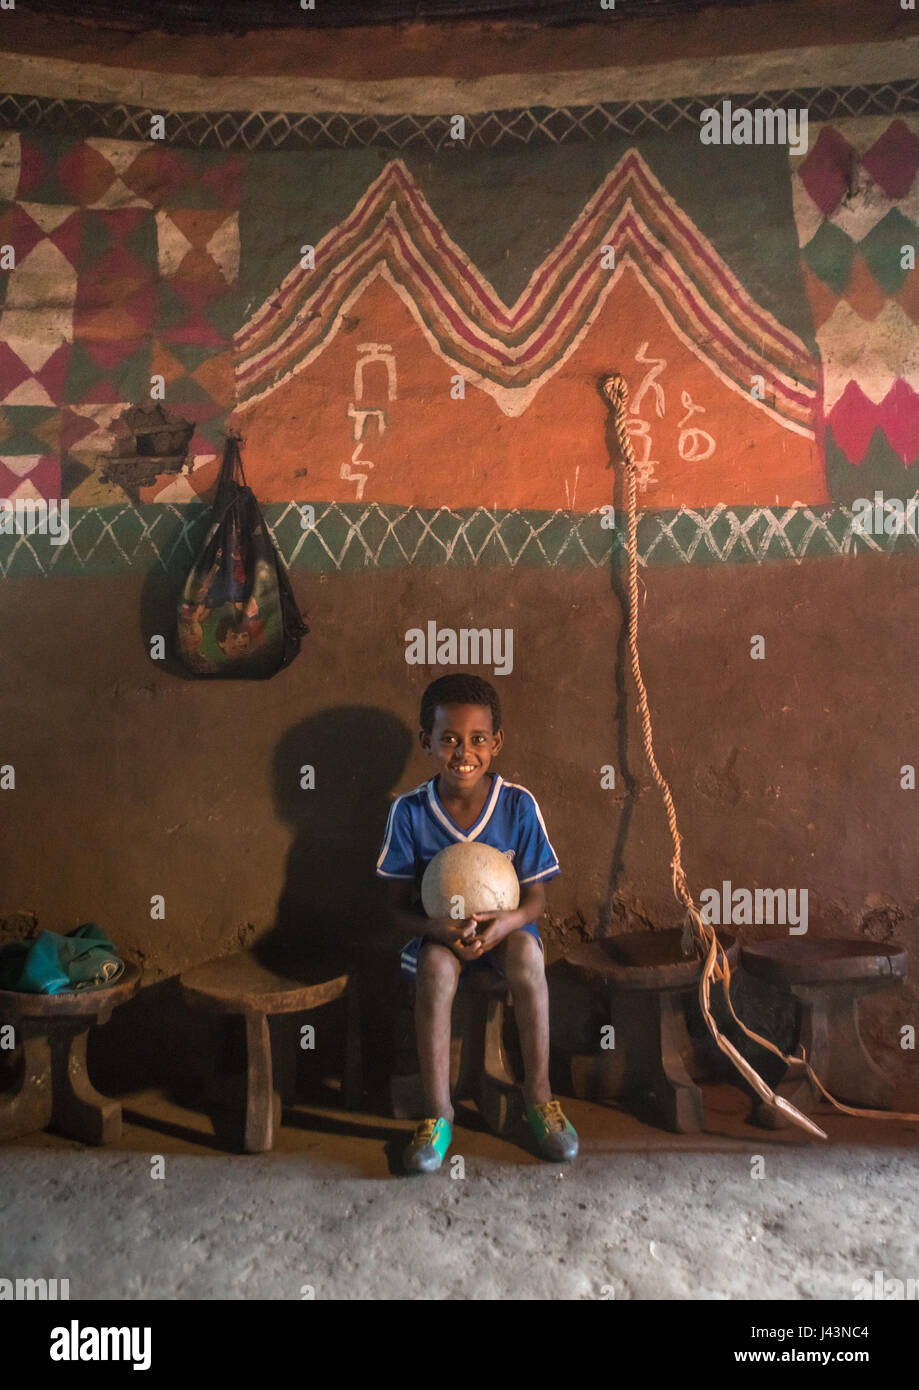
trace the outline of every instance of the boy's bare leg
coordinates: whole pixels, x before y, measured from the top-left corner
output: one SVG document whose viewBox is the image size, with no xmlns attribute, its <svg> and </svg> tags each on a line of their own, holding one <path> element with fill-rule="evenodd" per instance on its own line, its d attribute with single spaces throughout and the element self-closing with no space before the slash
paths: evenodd
<svg viewBox="0 0 919 1390">
<path fill-rule="evenodd" d="M 427 1118 L 443 1117 L 452 1124 L 454 1116 L 450 1095 L 450 1067 L 452 1007 L 462 964 L 449 948 L 430 941 L 420 950 L 416 979 L 415 1020 L 417 1045 Z"/>
<path fill-rule="evenodd" d="M 503 954 L 502 966 L 512 994 L 524 1065 L 523 1098 L 528 1105 L 543 1104 L 552 1099 L 549 1081 L 549 1001 L 543 956 L 539 946 L 530 933 L 519 929 L 509 935 L 497 949 Z"/>
</svg>

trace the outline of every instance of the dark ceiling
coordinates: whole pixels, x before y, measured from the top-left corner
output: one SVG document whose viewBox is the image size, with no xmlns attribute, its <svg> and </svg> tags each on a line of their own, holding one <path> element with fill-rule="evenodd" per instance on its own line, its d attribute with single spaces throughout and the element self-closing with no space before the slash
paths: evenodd
<svg viewBox="0 0 919 1390">
<path fill-rule="evenodd" d="M 509 19 L 555 25 L 601 21 L 606 24 L 620 18 L 664 18 L 711 8 L 734 9 L 753 4 L 784 3 L 788 0 L 615 0 L 614 10 L 602 10 L 600 0 L 317 0 L 312 11 L 302 11 L 297 0 L 143 0 L 143 4 L 112 0 L 18 0 L 17 9 L 29 13 L 111 23 L 121 28 L 180 30 L 205 29 L 239 31 L 263 27 L 281 27 L 307 23 L 314 27 L 338 27 L 387 24 L 415 20 L 486 20 Z"/>
</svg>

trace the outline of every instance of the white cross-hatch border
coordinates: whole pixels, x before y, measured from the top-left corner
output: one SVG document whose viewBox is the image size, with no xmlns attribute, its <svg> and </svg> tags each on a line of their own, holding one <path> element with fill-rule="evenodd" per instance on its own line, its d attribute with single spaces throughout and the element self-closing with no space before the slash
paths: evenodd
<svg viewBox="0 0 919 1390">
<path fill-rule="evenodd" d="M 600 528 L 600 510 L 577 515 L 563 510 L 547 513 L 479 508 L 466 512 L 447 507 L 429 510 L 380 504 L 290 503 L 264 506 L 267 529 L 288 567 L 320 571 L 362 570 L 425 563 L 513 568 L 525 560 L 550 567 L 580 565 L 597 568 L 609 563 L 614 548 L 623 545 L 623 533 Z M 673 512 L 644 512 L 639 515 L 639 563 L 765 563 L 785 558 L 800 563 L 811 554 L 843 556 L 859 552 L 919 551 L 919 537 L 908 533 L 897 538 L 857 532 L 850 507 L 766 506 L 739 510 L 720 504 L 710 508 L 681 507 Z M 110 556 L 116 570 L 156 562 L 168 572 L 181 556 L 192 564 L 204 537 L 209 509 L 165 504 L 74 509 L 68 541 L 55 547 L 46 535 L 26 534 L 0 538 L 0 576 L 52 575 L 56 573 L 89 571 L 96 557 Z M 290 539 L 290 517 L 301 518 L 304 505 L 315 507 L 315 525 L 310 529 L 298 528 L 295 544 Z M 302 551 L 315 546 L 319 550 L 303 564 Z M 22 566 L 22 551 L 30 555 L 35 568 Z M 343 526 L 343 536 L 332 538 L 332 530 Z M 548 531 L 558 536 L 546 547 Z M 594 543 L 584 541 L 589 527 Z M 90 572 L 105 573 L 104 563 Z"/>
</svg>

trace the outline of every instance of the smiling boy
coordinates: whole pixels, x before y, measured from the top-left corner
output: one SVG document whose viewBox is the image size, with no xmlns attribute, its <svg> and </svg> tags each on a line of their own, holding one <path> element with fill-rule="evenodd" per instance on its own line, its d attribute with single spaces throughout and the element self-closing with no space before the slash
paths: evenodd
<svg viewBox="0 0 919 1390">
<path fill-rule="evenodd" d="M 453 1110 L 449 1088 L 452 1003 L 461 978 L 470 969 L 495 968 L 506 978 L 513 996 L 523 1058 L 525 1111 L 543 1158 L 567 1162 L 577 1154 L 578 1138 L 549 1087 L 549 1008 L 542 948 L 536 923 L 545 909 L 545 882 L 561 873 L 535 799 L 526 788 L 506 782 L 489 767 L 504 743 L 498 694 L 489 682 L 469 674 L 453 674 L 431 683 L 422 695 L 419 737 L 421 747 L 439 769 L 436 776 L 393 801 L 376 872 L 386 882 L 392 922 L 413 938 L 402 950 L 402 971 L 416 982 L 415 1019 L 419 1060 L 427 1117 L 419 1124 L 403 1159 L 408 1171 L 427 1172 L 440 1168 L 452 1138 Z M 477 841 L 506 852 L 516 870 L 521 889 L 518 909 L 471 916 L 463 921 L 426 918 L 417 901 L 417 889 L 426 866 L 441 849 L 461 841 Z"/>
</svg>

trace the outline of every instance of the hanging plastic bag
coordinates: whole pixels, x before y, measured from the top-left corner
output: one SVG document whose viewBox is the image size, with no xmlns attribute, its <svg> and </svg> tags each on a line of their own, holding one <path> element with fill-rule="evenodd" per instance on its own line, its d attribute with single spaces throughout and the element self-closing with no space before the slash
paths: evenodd
<svg viewBox="0 0 919 1390">
<path fill-rule="evenodd" d="M 209 527 L 201 551 L 185 585 L 178 613 L 178 645 L 182 661 L 194 674 L 265 679 L 289 664 L 300 651 L 301 639 L 309 630 L 297 607 L 288 574 L 270 536 L 254 494 L 246 484 L 237 436 L 228 435 Z"/>
</svg>

